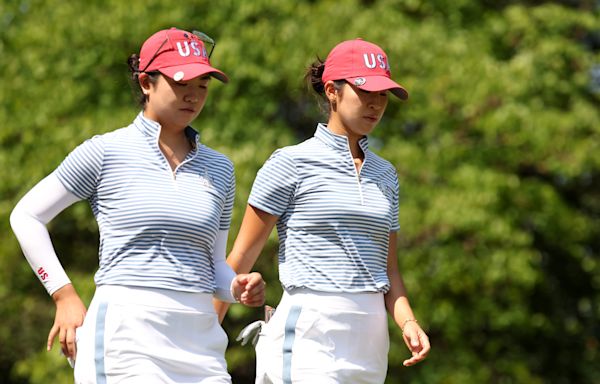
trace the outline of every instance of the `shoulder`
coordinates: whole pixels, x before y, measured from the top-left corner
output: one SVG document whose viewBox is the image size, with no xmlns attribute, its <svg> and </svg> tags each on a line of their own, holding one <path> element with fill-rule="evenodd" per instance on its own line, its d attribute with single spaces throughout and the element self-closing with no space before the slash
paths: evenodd
<svg viewBox="0 0 600 384">
<path fill-rule="evenodd" d="M 208 160 L 211 164 L 233 171 L 233 162 L 224 154 L 203 144 L 200 143 L 199 152 L 204 159 Z"/>
<path fill-rule="evenodd" d="M 318 141 L 313 137 L 306 140 L 298 144 L 282 147 L 274 151 L 270 158 L 278 157 L 296 162 L 299 161 L 303 158 L 312 153 L 318 144 Z"/>
<path fill-rule="evenodd" d="M 391 162 L 387 160 L 375 153 L 369 150 L 369 161 L 374 170 L 380 175 L 385 178 L 391 180 L 395 180 L 396 184 L 398 181 L 397 171 L 395 167 Z"/>
<path fill-rule="evenodd" d="M 121 143 L 125 140 L 135 135 L 135 130 L 130 126 L 128 127 L 118 128 L 118 129 L 101 134 L 95 135 L 85 141 L 100 146 L 105 146 L 114 143 Z"/>
<path fill-rule="evenodd" d="M 107 142 L 114 141 L 119 141 L 128 138 L 138 137 L 142 135 L 140 131 L 132 124 L 125 127 L 119 128 L 101 135 L 97 135 Z"/>
<path fill-rule="evenodd" d="M 396 170 L 394 166 L 391 162 L 374 152 L 369 150 L 370 161 L 372 161 L 379 168 L 383 170 L 391 171 L 396 172 Z"/>
</svg>

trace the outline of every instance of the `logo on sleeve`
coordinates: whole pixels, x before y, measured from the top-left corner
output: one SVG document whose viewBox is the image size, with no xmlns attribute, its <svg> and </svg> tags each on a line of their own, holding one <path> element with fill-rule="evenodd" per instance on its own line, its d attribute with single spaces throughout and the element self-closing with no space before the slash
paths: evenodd
<svg viewBox="0 0 600 384">
<path fill-rule="evenodd" d="M 48 278 L 48 274 L 43 267 L 40 267 L 37 271 L 37 273 L 39 277 L 42 281 L 44 281 Z"/>
</svg>

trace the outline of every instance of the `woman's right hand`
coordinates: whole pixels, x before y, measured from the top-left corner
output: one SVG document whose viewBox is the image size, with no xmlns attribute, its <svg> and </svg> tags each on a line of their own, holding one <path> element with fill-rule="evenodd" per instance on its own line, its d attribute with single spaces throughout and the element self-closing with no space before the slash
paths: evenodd
<svg viewBox="0 0 600 384">
<path fill-rule="evenodd" d="M 55 337 L 58 335 L 63 354 L 68 358 L 75 359 L 76 355 L 76 329 L 82 325 L 86 314 L 86 308 L 81 299 L 71 284 L 67 284 L 52 294 L 52 298 L 55 300 L 56 308 L 55 321 L 49 333 L 47 344 L 47 351 L 51 350 Z"/>
</svg>

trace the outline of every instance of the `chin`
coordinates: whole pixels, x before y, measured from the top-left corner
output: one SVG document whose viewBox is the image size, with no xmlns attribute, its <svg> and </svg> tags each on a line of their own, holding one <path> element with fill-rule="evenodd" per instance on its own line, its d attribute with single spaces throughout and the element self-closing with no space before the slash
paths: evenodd
<svg viewBox="0 0 600 384">
<path fill-rule="evenodd" d="M 373 132 L 375 128 L 376 124 L 372 125 L 374 126 L 368 128 L 362 129 L 355 131 L 355 133 L 362 136 L 366 136 Z"/>
</svg>

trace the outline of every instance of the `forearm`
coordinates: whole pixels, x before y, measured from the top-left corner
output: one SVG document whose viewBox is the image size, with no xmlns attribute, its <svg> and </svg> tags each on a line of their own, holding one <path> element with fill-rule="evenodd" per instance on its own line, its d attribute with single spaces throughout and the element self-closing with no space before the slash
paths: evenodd
<svg viewBox="0 0 600 384">
<path fill-rule="evenodd" d="M 404 360 L 403 365 L 410 366 L 422 361 L 427 355 L 430 349 L 429 339 L 417 322 L 408 299 L 407 293 L 398 267 L 397 250 L 397 240 L 395 232 L 390 232 L 389 239 L 387 272 L 390 283 L 390 288 L 385 296 L 386 308 L 402 332 L 402 336 L 406 345 L 412 354 L 408 359 Z"/>
<path fill-rule="evenodd" d="M 216 239 L 213 254 L 213 259 L 215 267 L 215 286 L 216 284 L 215 298 L 221 301 L 230 302 L 235 302 L 236 300 L 232 292 L 232 284 L 237 275 L 235 271 L 227 264 L 225 259 L 226 251 L 226 246 L 228 234 L 228 230 L 220 230 Z"/>
<path fill-rule="evenodd" d="M 407 321 L 415 318 L 414 314 L 411 307 L 403 280 L 398 268 L 397 249 L 397 236 L 395 232 L 389 234 L 388 252 L 387 273 L 390 284 L 390 288 L 385 297 L 386 308 L 400 328 L 403 328 Z"/>
<path fill-rule="evenodd" d="M 52 174 L 41 181 L 22 198 L 13 210 L 10 217 L 10 223 L 12 228 L 25 256 L 31 267 L 48 292 L 51 295 L 70 282 L 56 254 L 47 229 L 46 224 L 67 207 L 80 199 L 69 192 L 53 174 Z"/>
<path fill-rule="evenodd" d="M 249 273 L 255 263 L 248 262 L 248 257 L 244 256 L 244 254 L 236 251 L 236 247 L 234 244 L 234 247 L 227 259 L 227 263 L 222 263 L 230 270 L 234 275 L 234 279 L 236 273 Z M 232 302 L 235 302 L 235 298 L 232 300 L 227 300 L 222 297 L 215 296 L 215 300 L 212 301 L 219 318 L 219 322 L 222 322 Z M 238 245 L 237 249 L 242 248 Z"/>
<path fill-rule="evenodd" d="M 385 298 L 386 308 L 388 312 L 392 317 L 397 325 L 401 328 L 403 328 L 407 320 L 409 321 L 416 318 L 413 312 L 401 277 L 398 271 L 388 271 L 388 275 L 390 279 L 390 290 L 386 293 Z"/>
<path fill-rule="evenodd" d="M 268 237 L 277 220 L 277 217 L 266 213 L 248 205 L 243 219 L 241 227 L 232 250 L 227 259 L 227 264 L 237 273 L 249 273 L 252 269 L 261 252 Z M 223 319 L 230 304 L 222 301 L 215 301 L 214 306 L 220 320 Z"/>
</svg>

